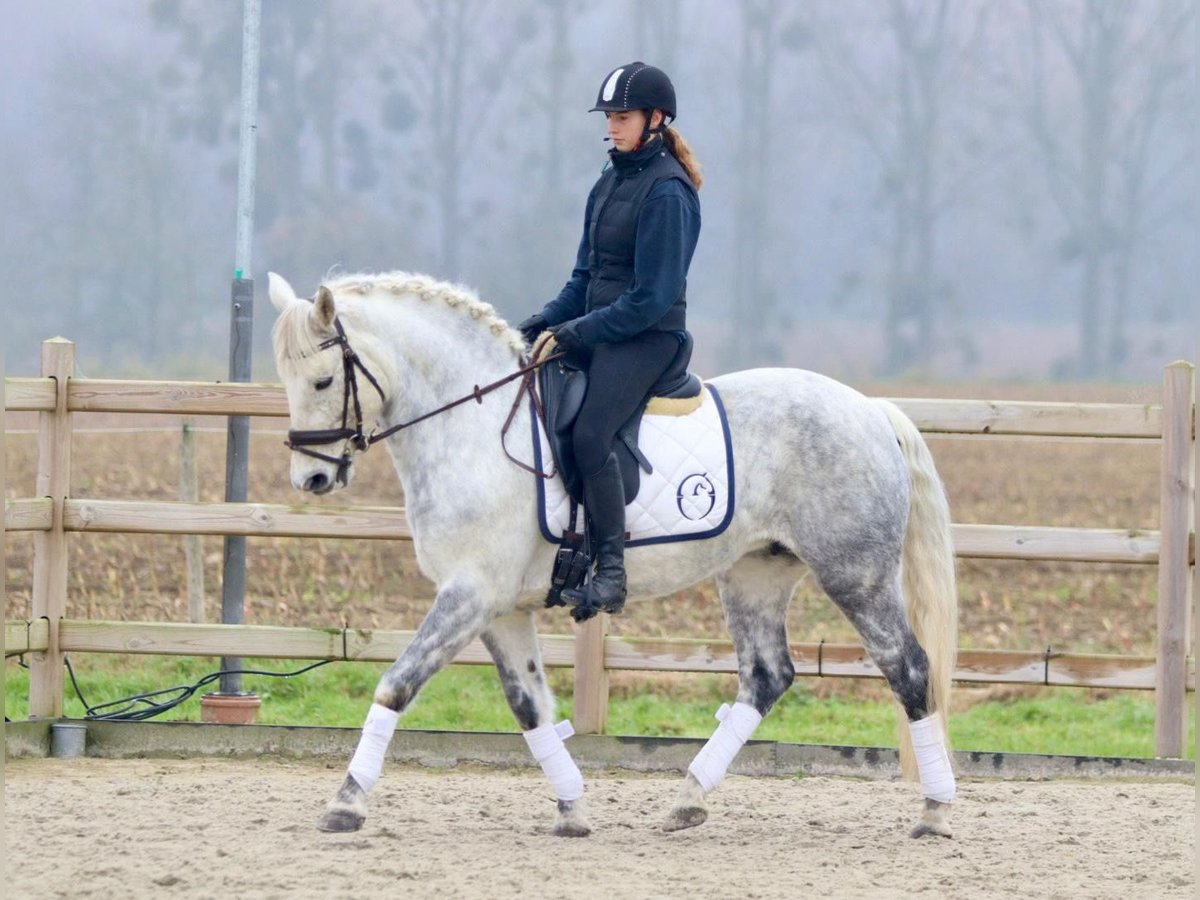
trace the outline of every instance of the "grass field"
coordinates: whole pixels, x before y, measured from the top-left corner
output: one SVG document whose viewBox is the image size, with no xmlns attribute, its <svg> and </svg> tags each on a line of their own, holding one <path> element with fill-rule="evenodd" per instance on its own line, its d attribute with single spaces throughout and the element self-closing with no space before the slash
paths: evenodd
<svg viewBox="0 0 1200 900">
<path fill-rule="evenodd" d="M 1138 693 L 1029 688 L 997 695 L 984 691 L 959 691 L 950 726 L 956 749 L 1124 757 L 1153 757 L 1153 697 Z M 805 743 L 895 746 L 896 712 L 881 685 L 801 681 L 784 697 L 755 733 L 758 739 Z M 707 737 L 713 730 L 713 711 L 737 690 L 733 676 L 650 676 L 617 674 L 610 701 L 608 733 L 621 735 Z M 360 727 L 383 664 L 334 663 L 288 678 L 243 675 L 243 687 L 261 696 L 260 723 Z M 518 730 L 490 666 L 454 666 L 434 677 L 401 721 L 401 728 L 507 732 Z M 218 668 L 217 659 L 141 658 L 134 663 L 112 656 L 78 655 L 72 662 L 81 694 L 92 707 L 149 691 L 191 685 Z M 27 709 L 27 676 L 14 666 L 6 679 L 6 714 L 20 720 Z M 162 721 L 197 721 L 200 717 L 200 695 L 217 687 L 212 684 L 157 718 Z M 571 716 L 571 673 L 559 670 L 550 674 L 562 719 Z M 244 668 L 280 672 L 298 671 L 304 664 L 277 660 L 245 660 Z M 87 710 L 69 683 L 66 715 L 83 718 Z M 170 694 L 154 699 L 159 703 L 175 697 Z M 1194 747 L 1194 721 L 1188 747 Z"/>
<path fill-rule="evenodd" d="M 1159 485 L 1157 442 L 930 438 L 929 442 L 945 482 L 955 522 L 1156 529 Z M 960 647 L 1137 654 L 1154 654 L 1156 567 L 963 560 L 959 561 Z M 251 538 L 248 553 L 246 622 L 263 624 L 414 629 L 428 607 L 434 588 L 421 577 L 408 542 Z M 962 690 L 954 726 L 956 745 L 976 749 L 1152 755 L 1152 696 L 1143 694 L 993 687 Z M 187 621 L 182 541 L 170 536 L 73 535 L 67 616 L 102 619 Z M 71 494 L 76 498 L 175 499 L 179 496 L 179 433 L 87 433 L 90 428 L 175 425 L 168 417 L 119 418 L 77 414 Z M 788 729 L 788 740 L 880 744 L 891 742 L 892 712 L 877 683 L 802 680 L 763 726 L 763 736 L 783 737 L 770 729 Z M 716 677 L 615 675 L 610 731 L 635 734 L 708 734 L 714 707 L 731 696 L 730 680 Z M 270 680 L 262 720 L 358 725 L 379 668 L 358 664 L 326 667 L 292 682 Z M 437 679 L 405 720 L 410 727 L 445 727 L 512 728 L 492 673 L 487 668 Z M 714 587 L 705 582 L 688 591 L 629 607 L 626 615 L 612 621 L 610 633 L 640 636 L 725 637 Z M 904 384 L 863 386 L 874 395 L 1154 403 L 1158 388 L 1119 386 L 928 386 Z M 288 484 L 282 420 L 256 420 L 252 443 L 251 500 L 294 504 L 301 499 Z M 852 629 L 819 591 L 806 583 L 798 590 L 788 617 L 791 640 L 856 642 Z M 352 489 L 320 504 L 402 504 L 403 498 L 385 452 L 364 457 Z M 215 666 L 199 665 L 173 675 L 181 661 L 137 658 L 123 662 L 131 681 L 92 687 L 113 697 L 192 680 Z M 201 419 L 198 440 L 200 499 L 220 500 L 223 490 L 223 421 Z M 15 533 L 7 538 L 8 617 L 21 619 L 28 611 L 33 537 Z M 7 498 L 33 496 L 36 465 L 34 435 L 7 434 Z M 203 539 L 210 621 L 219 607 L 220 539 Z M 431 700 L 442 689 L 468 697 L 490 690 L 479 711 L 437 711 Z M 570 620 L 560 611 L 539 614 L 543 633 L 570 633 Z M 20 709 L 21 674 L 10 662 L 6 697 Z M 109 677 L 115 661 L 91 657 L 81 669 Z M 557 673 L 554 681 L 565 704 L 570 696 L 569 674 Z M 33 417 L 8 416 L 8 429 L 30 427 Z M 198 706 L 183 706 L 185 716 L 197 718 Z"/>
</svg>

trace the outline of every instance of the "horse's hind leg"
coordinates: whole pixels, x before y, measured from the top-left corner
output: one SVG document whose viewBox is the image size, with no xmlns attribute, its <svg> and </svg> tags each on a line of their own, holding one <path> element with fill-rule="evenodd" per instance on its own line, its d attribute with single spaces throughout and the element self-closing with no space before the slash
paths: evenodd
<svg viewBox="0 0 1200 900">
<path fill-rule="evenodd" d="M 367 810 L 367 794 L 379 778 L 387 748 L 399 717 L 428 679 L 447 664 L 482 631 L 494 614 L 480 591 L 466 581 L 451 581 L 439 589 L 435 602 L 419 627 L 413 640 L 379 681 L 360 741 L 342 785 L 318 821 L 317 829 L 335 832 L 357 831 L 363 825 Z"/>
<path fill-rule="evenodd" d="M 707 818 L 706 795 L 719 785 L 730 763 L 766 713 L 794 682 L 794 669 L 786 639 L 786 610 L 795 587 L 805 571 L 794 556 L 779 548 L 745 556 L 716 580 L 739 664 L 739 691 L 733 708 L 722 707 L 720 726 L 691 763 L 685 781 L 664 824 L 664 831 L 674 831 L 702 824 Z"/>
<path fill-rule="evenodd" d="M 554 830 L 555 835 L 569 837 L 585 837 L 591 832 L 583 806 L 583 780 L 580 772 L 563 743 L 564 729 L 554 724 L 554 700 L 545 676 L 532 613 L 517 611 L 494 621 L 482 635 L 482 639 L 494 659 L 505 695 L 529 746 L 555 791 L 558 815 Z"/>
<path fill-rule="evenodd" d="M 913 838 L 928 835 L 950 837 L 949 810 L 955 787 L 947 756 L 939 718 L 931 715 L 939 710 L 930 709 L 929 692 L 930 666 L 926 652 L 919 644 L 905 612 L 897 574 L 875 579 L 856 576 L 841 578 L 825 572 L 821 582 L 829 596 L 855 627 L 863 641 L 864 647 L 887 681 L 898 703 L 903 707 L 914 742 L 923 744 L 930 760 L 923 765 L 935 773 L 938 793 L 943 801 L 926 796 L 922 817 L 911 833 Z"/>
</svg>

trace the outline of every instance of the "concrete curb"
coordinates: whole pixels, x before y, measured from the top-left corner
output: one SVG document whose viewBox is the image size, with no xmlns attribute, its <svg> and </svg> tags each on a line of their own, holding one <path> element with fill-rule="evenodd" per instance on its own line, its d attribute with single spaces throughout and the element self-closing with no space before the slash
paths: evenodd
<svg viewBox="0 0 1200 900">
<path fill-rule="evenodd" d="M 114 759 L 148 757 L 237 757 L 329 758 L 348 762 L 358 742 L 360 729 L 299 726 L 87 721 L 86 756 Z M 953 754 L 955 770 L 960 777 L 1013 779 L 1100 778 L 1195 780 L 1195 764 L 1188 760 L 1114 758 L 958 751 Z M 733 774 L 785 777 L 824 775 L 890 780 L 899 778 L 898 752 L 894 749 L 751 741 L 745 746 L 730 769 Z M 529 768 L 534 764 L 520 733 L 450 732 L 398 729 L 389 747 L 388 760 L 444 768 L 467 762 L 506 767 Z M 683 773 L 703 743 L 703 739 L 575 735 L 568 744 L 574 758 L 583 769 L 621 769 L 642 772 Z M 50 754 L 50 719 L 6 724 L 5 757 L 43 758 Z"/>
</svg>

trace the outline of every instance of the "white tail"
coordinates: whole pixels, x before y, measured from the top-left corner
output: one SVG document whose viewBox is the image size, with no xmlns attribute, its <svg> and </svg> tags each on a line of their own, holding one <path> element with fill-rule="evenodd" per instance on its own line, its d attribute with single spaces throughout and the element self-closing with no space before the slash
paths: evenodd
<svg viewBox="0 0 1200 900">
<path fill-rule="evenodd" d="M 929 686 L 928 703 L 930 712 L 941 711 L 943 723 L 948 723 L 952 678 L 956 663 L 958 620 L 954 561 L 949 509 L 944 490 L 925 441 L 912 421 L 894 404 L 882 399 L 877 401 L 887 414 L 899 441 L 911 478 L 910 511 L 903 549 L 902 588 L 910 624 L 929 661 Z M 909 731 L 903 721 L 899 729 L 901 766 L 906 778 L 916 778 L 916 767 Z"/>
</svg>

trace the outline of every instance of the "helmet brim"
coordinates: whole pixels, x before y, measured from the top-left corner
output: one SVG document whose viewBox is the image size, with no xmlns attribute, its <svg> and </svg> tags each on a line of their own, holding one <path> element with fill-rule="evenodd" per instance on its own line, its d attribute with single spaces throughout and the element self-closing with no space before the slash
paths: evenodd
<svg viewBox="0 0 1200 900">
<path fill-rule="evenodd" d="M 637 109 L 643 109 L 643 107 L 628 107 L 617 104 L 605 104 L 592 107 L 588 112 L 594 112 L 598 111 L 605 112 L 612 112 L 631 111 Z M 672 112 L 661 107 L 653 107 L 653 109 L 658 109 L 662 110 L 668 122 L 673 122 L 676 117 Z"/>
</svg>

